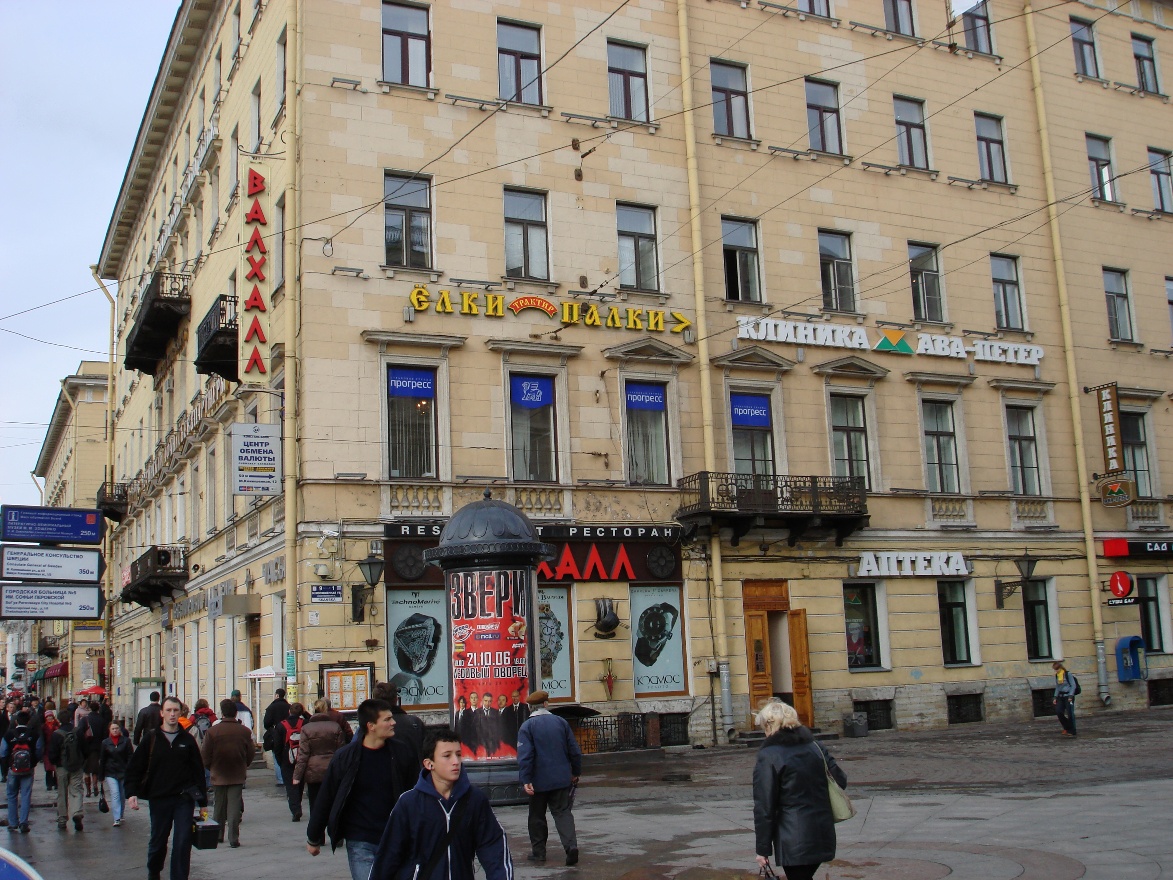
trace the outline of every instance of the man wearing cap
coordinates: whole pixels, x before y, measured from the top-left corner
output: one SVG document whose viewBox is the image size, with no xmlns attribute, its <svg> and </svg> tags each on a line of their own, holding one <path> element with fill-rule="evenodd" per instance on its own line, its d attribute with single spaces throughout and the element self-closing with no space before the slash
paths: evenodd
<svg viewBox="0 0 1173 880">
<path fill-rule="evenodd" d="M 568 722 L 550 712 L 547 705 L 549 697 L 546 691 L 534 691 L 526 699 L 533 711 L 518 730 L 517 754 L 520 780 L 526 793 L 530 796 L 528 827 L 532 850 L 527 859 L 536 862 L 545 862 L 548 831 L 546 812 L 547 806 L 553 816 L 558 836 L 566 854 L 566 866 L 577 865 L 579 854 L 572 811 L 572 786 L 577 785 L 581 772 L 581 751 Z"/>
</svg>

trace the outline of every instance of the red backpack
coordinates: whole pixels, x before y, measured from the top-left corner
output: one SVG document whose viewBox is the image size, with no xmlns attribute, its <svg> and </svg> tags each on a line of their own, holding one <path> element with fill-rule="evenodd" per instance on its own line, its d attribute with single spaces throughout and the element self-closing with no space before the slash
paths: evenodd
<svg viewBox="0 0 1173 880">
<path fill-rule="evenodd" d="M 297 760 L 300 742 L 301 733 L 304 719 L 298 718 L 296 726 L 291 726 L 288 719 L 281 722 L 282 726 L 285 731 L 285 744 L 287 751 L 287 759 L 290 766 L 294 765 Z"/>
</svg>

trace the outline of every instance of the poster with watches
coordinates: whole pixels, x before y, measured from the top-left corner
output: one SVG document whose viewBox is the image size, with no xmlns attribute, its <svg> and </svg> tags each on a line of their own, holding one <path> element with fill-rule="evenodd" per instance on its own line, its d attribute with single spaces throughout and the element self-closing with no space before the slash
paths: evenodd
<svg viewBox="0 0 1173 880">
<path fill-rule="evenodd" d="M 572 672 L 572 640 L 573 628 L 570 621 L 570 589 L 566 587 L 538 587 L 537 619 L 539 664 L 541 689 L 548 692 L 552 701 L 574 699 L 574 682 Z"/>
<path fill-rule="evenodd" d="M 633 646 L 634 687 L 636 696 L 678 694 L 687 693 L 681 617 L 681 589 L 673 586 L 631 586 L 630 591 L 631 627 Z"/>
<path fill-rule="evenodd" d="M 390 590 L 387 595 L 387 641 L 391 648 L 390 667 L 390 682 L 399 688 L 401 702 L 406 706 L 441 708 L 448 705 L 449 683 L 447 665 L 444 661 L 447 618 L 444 590 L 439 589 L 422 590 Z"/>
<path fill-rule="evenodd" d="M 462 738 L 464 759 L 489 761 L 516 758 L 516 741 L 510 738 L 506 730 L 507 709 L 516 701 L 524 701 L 529 693 L 534 670 L 529 640 L 533 629 L 533 596 L 535 576 L 531 569 L 450 570 L 446 574 L 451 653 L 452 703 L 454 726 Z"/>
</svg>

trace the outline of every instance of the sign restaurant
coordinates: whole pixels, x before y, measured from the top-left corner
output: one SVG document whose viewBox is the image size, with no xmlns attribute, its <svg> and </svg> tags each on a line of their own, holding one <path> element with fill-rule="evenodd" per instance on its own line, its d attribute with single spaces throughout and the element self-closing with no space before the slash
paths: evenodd
<svg viewBox="0 0 1173 880">
<path fill-rule="evenodd" d="M 1117 383 L 1113 382 L 1085 389 L 1095 395 L 1097 413 L 1101 431 L 1105 471 L 1099 476 L 1112 476 L 1125 473 L 1121 448 L 1119 442 L 1119 424 L 1120 420 Z"/>
<path fill-rule="evenodd" d="M 248 168 L 246 174 L 246 199 L 253 200 L 243 218 L 245 244 L 242 254 L 241 276 L 244 280 L 243 290 L 248 292 L 243 302 L 239 307 L 241 335 L 239 358 L 239 374 L 243 382 L 258 381 L 267 373 L 270 351 L 270 324 L 271 284 L 267 277 L 272 271 L 267 268 L 268 250 L 265 240 L 268 223 L 266 208 L 270 202 L 267 183 L 268 170 L 265 166 L 255 165 Z"/>
</svg>

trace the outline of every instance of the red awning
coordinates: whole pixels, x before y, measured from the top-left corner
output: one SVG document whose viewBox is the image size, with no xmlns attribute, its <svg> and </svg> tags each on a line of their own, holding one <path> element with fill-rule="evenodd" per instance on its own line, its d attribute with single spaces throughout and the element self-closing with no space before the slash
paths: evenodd
<svg viewBox="0 0 1173 880">
<path fill-rule="evenodd" d="M 45 671 L 45 679 L 66 676 L 68 673 L 68 660 L 51 666 Z"/>
</svg>

